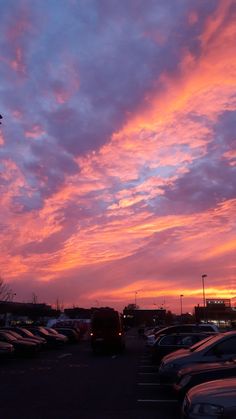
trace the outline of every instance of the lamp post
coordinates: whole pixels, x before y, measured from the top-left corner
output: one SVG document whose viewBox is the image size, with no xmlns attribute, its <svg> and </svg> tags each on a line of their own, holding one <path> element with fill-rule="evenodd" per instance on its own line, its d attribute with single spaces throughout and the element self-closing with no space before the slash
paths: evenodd
<svg viewBox="0 0 236 419">
<path fill-rule="evenodd" d="M 135 291 L 135 309 L 137 306 L 137 297 L 138 291 Z"/>
<path fill-rule="evenodd" d="M 203 299 L 203 306 L 204 320 L 206 320 L 206 315 L 205 310 L 206 312 L 206 306 L 205 291 L 205 279 L 207 276 L 207 274 L 202 274 L 202 283 Z"/>
<path fill-rule="evenodd" d="M 181 322 L 182 320 L 182 316 L 183 312 L 182 307 L 183 309 L 182 303 L 182 299 L 184 296 L 182 293 L 180 296 L 180 308 Z"/>
</svg>

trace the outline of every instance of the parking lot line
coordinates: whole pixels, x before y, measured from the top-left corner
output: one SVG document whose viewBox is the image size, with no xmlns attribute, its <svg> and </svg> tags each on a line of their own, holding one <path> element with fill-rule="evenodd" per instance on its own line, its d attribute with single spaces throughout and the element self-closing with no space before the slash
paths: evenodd
<svg viewBox="0 0 236 419">
<path fill-rule="evenodd" d="M 164 386 L 171 387 L 171 385 L 169 384 L 153 383 L 138 383 L 138 385 L 143 386 Z"/>
<path fill-rule="evenodd" d="M 139 365 L 139 368 L 153 368 L 155 371 L 156 368 L 152 365 Z"/>
<path fill-rule="evenodd" d="M 150 360 L 140 360 L 139 363 L 141 365 L 151 365 Z M 153 367 L 153 364 L 152 365 Z"/>
<path fill-rule="evenodd" d="M 167 400 L 159 399 L 138 399 L 137 402 L 145 402 L 143 403 L 147 402 L 162 403 L 178 403 L 178 400 L 176 399 L 169 399 L 171 400 L 165 399 Z"/>
<path fill-rule="evenodd" d="M 140 372 L 137 374 L 142 375 L 153 375 L 157 376 L 157 373 L 155 372 L 156 373 L 152 372 Z"/>
<path fill-rule="evenodd" d="M 70 353 L 64 353 L 66 354 L 62 354 L 57 357 L 59 359 L 60 359 L 71 356 L 73 355 Z"/>
</svg>

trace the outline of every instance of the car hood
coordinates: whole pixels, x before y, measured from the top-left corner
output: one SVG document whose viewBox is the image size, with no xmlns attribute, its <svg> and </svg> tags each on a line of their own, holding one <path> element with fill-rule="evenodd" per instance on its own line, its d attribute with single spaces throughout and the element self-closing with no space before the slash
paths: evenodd
<svg viewBox="0 0 236 419">
<path fill-rule="evenodd" d="M 186 367 L 182 368 L 179 372 L 179 376 L 187 375 L 188 374 L 192 374 L 190 375 L 197 373 L 210 371 L 215 370 L 219 370 L 235 368 L 235 375 L 236 373 L 236 362 L 234 361 L 223 361 L 221 362 L 207 363 L 191 364 Z"/>
<path fill-rule="evenodd" d="M 191 403 L 204 403 L 215 404 L 229 407 L 236 406 L 236 378 L 229 378 L 226 379 L 211 381 L 198 385 L 192 388 L 188 393 L 189 398 L 191 401 Z"/>
</svg>

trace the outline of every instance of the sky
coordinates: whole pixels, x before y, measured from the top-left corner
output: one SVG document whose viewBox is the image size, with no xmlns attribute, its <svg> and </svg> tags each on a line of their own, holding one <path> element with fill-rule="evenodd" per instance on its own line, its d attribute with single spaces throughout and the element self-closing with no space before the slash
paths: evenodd
<svg viewBox="0 0 236 419">
<path fill-rule="evenodd" d="M 236 7 L 236 0 L 0 0 L 0 113 L 3 117 L 0 131 L 0 276 L 12 287 L 17 301 L 32 301 L 32 294 L 36 295 L 39 302 L 55 303 L 57 299 L 66 306 L 77 305 L 84 307 L 108 305 L 120 309 L 136 300 L 139 307 L 152 308 L 164 307 L 177 313 L 180 309 L 180 295 L 183 295 L 183 311 L 191 311 L 194 305 L 202 304 L 202 275 L 205 274 L 206 297 L 236 298 Z"/>
</svg>

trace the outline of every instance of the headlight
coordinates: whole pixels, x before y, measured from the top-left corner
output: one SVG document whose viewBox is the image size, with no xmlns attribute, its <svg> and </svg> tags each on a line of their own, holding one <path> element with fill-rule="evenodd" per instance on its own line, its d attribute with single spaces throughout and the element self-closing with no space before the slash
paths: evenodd
<svg viewBox="0 0 236 419">
<path fill-rule="evenodd" d="M 217 416 L 221 414 L 223 414 L 224 409 L 220 406 L 211 404 L 204 404 L 200 403 L 198 404 L 193 404 L 191 410 L 191 411 L 193 414 L 206 415 Z"/>
<path fill-rule="evenodd" d="M 187 385 L 191 379 L 191 376 L 190 375 L 186 375 L 180 380 L 179 385 L 179 386 L 183 387 Z"/>
</svg>

